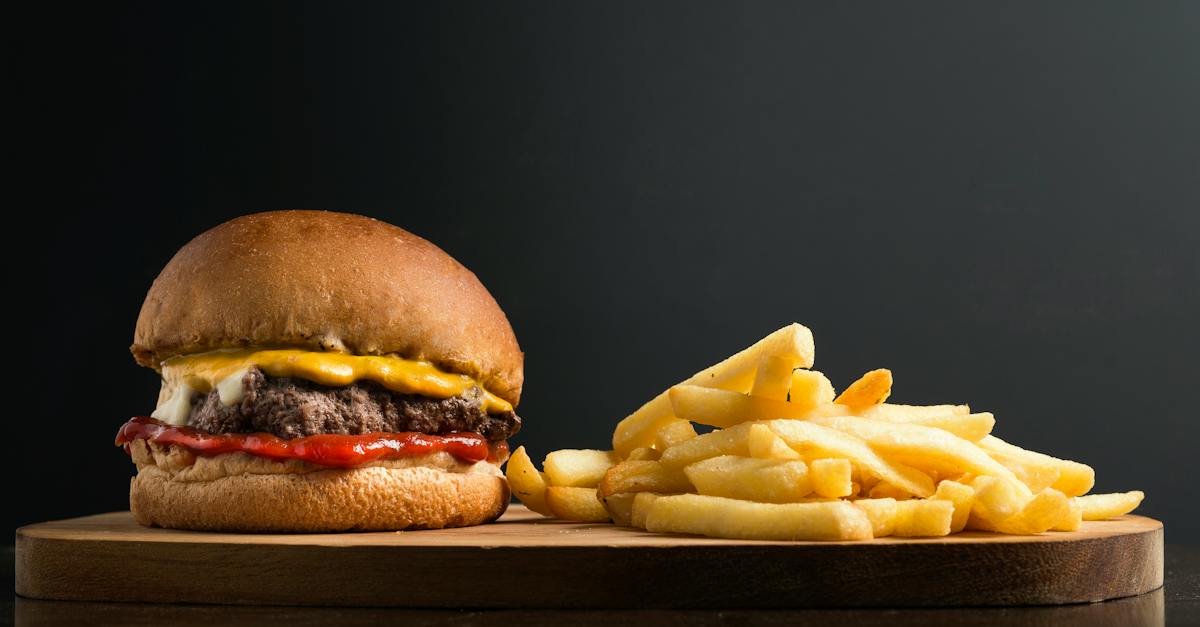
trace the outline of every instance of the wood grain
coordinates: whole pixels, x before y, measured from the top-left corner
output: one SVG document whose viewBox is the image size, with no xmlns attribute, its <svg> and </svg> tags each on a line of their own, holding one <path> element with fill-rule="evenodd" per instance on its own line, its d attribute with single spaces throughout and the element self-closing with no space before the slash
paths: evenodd
<svg viewBox="0 0 1200 627">
<path fill-rule="evenodd" d="M 864 542 L 753 542 L 655 534 L 603 524 L 579 524 L 548 520 L 515 505 L 498 523 L 470 528 L 413 532 L 306 535 L 247 535 L 151 529 L 136 525 L 127 511 L 25 526 L 16 532 L 16 591 L 22 596 L 44 599 L 145 602 L 451 608 L 704 608 L 893 607 L 1058 604 L 1097 601 L 1140 594 L 1161 587 L 1163 578 L 1163 526 L 1157 521 L 1132 515 L 1105 522 L 1087 522 L 1081 531 L 1025 536 L 966 533 L 938 539 L 882 539 Z"/>
</svg>

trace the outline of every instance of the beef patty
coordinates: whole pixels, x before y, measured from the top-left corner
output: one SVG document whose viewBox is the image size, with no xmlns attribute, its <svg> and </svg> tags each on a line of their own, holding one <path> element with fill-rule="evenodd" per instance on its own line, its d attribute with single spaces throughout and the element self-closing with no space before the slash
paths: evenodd
<svg viewBox="0 0 1200 627">
<path fill-rule="evenodd" d="M 483 408 L 477 389 L 467 395 L 441 399 L 395 393 L 372 381 L 362 381 L 341 387 L 329 387 L 298 378 L 266 376 L 259 368 L 251 368 L 242 379 L 243 397 L 240 402 L 227 406 L 223 404 L 215 388 L 194 402 L 187 422 L 188 426 L 212 433 L 235 433 L 268 432 L 286 439 L 321 434 L 363 434 L 375 432 L 404 432 L 409 431 L 437 434 L 456 432 L 476 432 L 493 441 L 505 440 L 520 430 L 521 420 L 513 411 L 489 414 Z"/>
</svg>

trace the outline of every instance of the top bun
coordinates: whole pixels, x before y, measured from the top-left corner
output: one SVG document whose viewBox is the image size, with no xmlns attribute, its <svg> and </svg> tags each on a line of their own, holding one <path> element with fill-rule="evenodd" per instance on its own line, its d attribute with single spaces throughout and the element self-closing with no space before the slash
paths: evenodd
<svg viewBox="0 0 1200 627">
<path fill-rule="evenodd" d="M 471 376 L 491 392 L 517 406 L 523 383 L 523 355 L 504 312 L 474 274 L 432 243 L 395 226 L 365 216 L 321 211 L 275 211 L 242 216 L 202 233 L 177 252 L 152 284 L 139 314 L 131 351 L 141 365 L 157 369 L 169 357 L 218 349 L 254 346 L 291 347 L 365 355 L 396 354 L 406 358 L 430 361 L 445 370 Z"/>
</svg>

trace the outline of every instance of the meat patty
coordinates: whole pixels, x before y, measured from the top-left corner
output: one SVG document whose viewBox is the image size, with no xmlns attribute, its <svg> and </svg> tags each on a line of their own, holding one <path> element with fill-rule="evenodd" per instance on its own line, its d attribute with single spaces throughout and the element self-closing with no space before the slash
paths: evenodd
<svg viewBox="0 0 1200 627">
<path fill-rule="evenodd" d="M 194 402 L 187 422 L 188 426 L 212 433 L 268 432 L 286 439 L 321 434 L 363 434 L 375 432 L 404 432 L 409 431 L 437 434 L 456 432 L 476 432 L 493 441 L 505 440 L 520 430 L 521 420 L 513 411 L 489 414 L 484 410 L 477 389 L 467 395 L 441 399 L 395 393 L 372 381 L 362 381 L 341 387 L 323 386 L 304 379 L 266 376 L 259 368 L 252 368 L 242 379 L 243 397 L 240 402 L 227 406 L 223 404 L 216 389 Z"/>
</svg>

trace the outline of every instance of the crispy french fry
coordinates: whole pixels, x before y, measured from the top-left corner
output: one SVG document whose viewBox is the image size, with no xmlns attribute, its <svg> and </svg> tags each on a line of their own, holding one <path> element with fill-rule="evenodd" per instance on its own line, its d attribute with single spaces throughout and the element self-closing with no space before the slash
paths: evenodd
<svg viewBox="0 0 1200 627">
<path fill-rule="evenodd" d="M 912 494 L 908 491 L 897 487 L 886 481 L 878 481 L 871 487 L 866 490 L 870 499 L 883 499 L 890 498 L 896 500 L 905 500 L 911 498 Z"/>
<path fill-rule="evenodd" d="M 636 494 L 633 502 L 630 521 L 631 526 L 642 529 L 646 529 L 645 520 L 647 515 L 655 500 L 661 495 L 651 492 L 640 492 Z"/>
<path fill-rule="evenodd" d="M 608 522 L 610 518 L 609 514 L 602 503 L 597 497 L 596 488 L 551 486 L 546 489 L 546 503 L 554 516 L 561 519 L 580 522 Z"/>
<path fill-rule="evenodd" d="M 834 388 L 828 378 L 823 373 L 816 371 L 799 369 L 793 371 L 791 375 L 791 385 L 788 400 L 793 403 L 813 407 L 832 403 L 835 396 Z"/>
<path fill-rule="evenodd" d="M 726 455 L 707 459 L 685 467 L 684 472 L 700 494 L 769 503 L 798 502 L 813 491 L 809 479 L 809 467 L 802 461 L 770 460 Z"/>
<path fill-rule="evenodd" d="M 878 369 L 869 372 L 853 383 L 836 398 L 834 402 L 845 406 L 856 412 L 864 410 L 875 405 L 882 404 L 890 395 L 892 384 L 892 373 L 886 369 Z"/>
<path fill-rule="evenodd" d="M 934 499 L 922 500 L 911 500 L 898 501 L 894 526 L 893 535 L 899 537 L 937 537 L 949 535 L 955 510 L 954 504 L 948 501 Z"/>
<path fill-rule="evenodd" d="M 1069 506 L 1067 514 L 1050 529 L 1054 531 L 1076 531 L 1082 528 L 1082 516 L 1083 510 L 1076 497 L 1068 498 Z"/>
<path fill-rule="evenodd" d="M 892 423 L 850 416 L 814 418 L 811 422 L 839 430 L 862 439 L 890 459 L 927 471 L 960 474 L 966 472 L 996 476 L 1018 481 L 1014 474 L 983 451 L 973 443 L 940 429 L 905 423 Z"/>
<path fill-rule="evenodd" d="M 865 408 L 859 415 L 862 417 L 887 420 L 894 422 L 910 422 L 952 415 L 966 415 L 971 413 L 968 405 L 943 405 L 921 406 L 884 403 Z"/>
<path fill-rule="evenodd" d="M 964 530 L 971 512 L 974 500 L 974 489 L 968 485 L 948 480 L 944 480 L 939 483 L 936 491 L 932 498 L 949 501 L 954 505 L 954 512 L 951 523 L 951 533 L 957 533 Z"/>
<path fill-rule="evenodd" d="M 767 426 L 763 424 L 751 424 L 747 438 L 747 446 L 751 457 L 766 459 L 797 460 L 801 457 L 799 453 L 792 449 L 777 435 Z"/>
<path fill-rule="evenodd" d="M 753 423 L 744 423 L 731 428 L 716 430 L 689 440 L 664 451 L 660 459 L 663 465 L 669 468 L 679 469 L 701 460 L 722 455 L 749 456 L 748 435 Z"/>
<path fill-rule="evenodd" d="M 1018 466 L 1026 469 L 1026 476 L 1036 477 L 1040 473 L 1057 472 L 1057 477 L 1050 486 L 1068 496 L 1081 496 L 1091 490 L 1094 485 L 1095 475 L 1093 468 L 1081 463 L 1057 458 L 1037 452 L 1024 449 L 1006 442 L 994 436 L 989 435 L 979 440 L 978 445 L 999 462 L 1007 466 Z M 1034 490 L 1034 485 L 1028 486 Z"/>
<path fill-rule="evenodd" d="M 766 419 L 785 418 L 803 418 L 813 407 L 788 402 L 716 389 L 690 385 L 680 385 L 672 388 L 669 393 L 675 414 L 681 418 L 701 424 L 724 428 L 735 426 L 744 422 Z"/>
<path fill-rule="evenodd" d="M 656 434 L 655 445 L 655 449 L 662 451 L 683 442 L 697 437 L 697 433 L 691 423 L 686 420 L 678 419 L 669 420 Z"/>
<path fill-rule="evenodd" d="M 1078 504 L 1081 508 L 1082 519 L 1089 521 L 1104 520 L 1127 514 L 1131 512 L 1138 507 L 1144 498 L 1144 494 L 1141 490 L 1122 493 L 1099 494 L 1075 497 Z"/>
<path fill-rule="evenodd" d="M 815 407 L 801 417 L 802 420 L 812 420 L 818 418 L 822 418 L 852 415 L 852 410 L 848 407 L 844 405 L 833 403 L 826 403 Z"/>
<path fill-rule="evenodd" d="M 1009 518 L 994 524 L 995 530 L 1001 533 L 1015 535 L 1035 535 L 1047 531 L 1068 518 L 1071 510 L 1070 499 L 1061 492 L 1052 488 L 1046 488 L 1037 494 L 1027 502 L 1020 512 Z"/>
<path fill-rule="evenodd" d="M 763 357 L 758 368 L 750 393 L 753 396 L 782 401 L 787 401 L 792 377 L 792 372 L 796 365 L 793 360 L 773 355 L 768 355 Z"/>
<path fill-rule="evenodd" d="M 966 521 L 969 527 L 974 519 L 987 521 L 993 524 L 1009 518 L 1019 512 L 1032 497 L 1021 489 L 1022 484 L 1013 479 L 1005 479 L 998 477 L 980 476 L 972 479 L 971 487 L 974 491 L 974 499 L 971 504 L 971 519 Z"/>
<path fill-rule="evenodd" d="M 655 461 L 661 457 L 661 452 L 655 448 L 647 447 L 640 447 L 630 452 L 627 458 L 628 460 Z"/>
<path fill-rule="evenodd" d="M 765 423 L 792 448 L 802 453 L 809 452 L 815 455 L 846 458 L 862 469 L 912 495 L 924 498 L 934 494 L 933 481 L 926 475 L 911 467 L 885 460 L 861 439 L 835 429 L 811 422 L 792 420 L 776 420 Z"/>
<path fill-rule="evenodd" d="M 897 513 L 897 500 L 893 498 L 871 498 L 852 501 L 854 505 L 859 507 L 865 511 L 871 523 L 874 537 L 879 538 L 893 535 Z"/>
<path fill-rule="evenodd" d="M 814 349 L 811 331 L 802 325 L 793 323 L 767 336 L 748 348 L 715 365 L 701 371 L 680 383 L 688 385 L 699 385 L 743 393 L 750 389 L 759 363 L 765 354 L 793 360 L 797 367 L 808 368 L 813 364 Z M 653 445 L 654 437 L 662 423 L 673 416 L 669 394 L 665 391 L 619 422 L 613 435 L 613 448 L 623 457 L 635 448 Z"/>
<path fill-rule="evenodd" d="M 995 424 L 995 418 L 991 413 L 982 412 L 973 414 L 959 415 L 954 414 L 934 417 L 918 418 L 905 422 L 905 424 L 919 425 L 943 430 L 971 442 L 977 442 L 990 433 Z"/>
<path fill-rule="evenodd" d="M 974 490 L 974 497 L 971 514 L 968 520 L 968 527 L 973 529 L 994 530 L 997 525 L 1015 515 L 1024 508 L 1032 496 L 1028 494 L 1024 485 L 1015 480 L 989 476 L 978 476 L 973 479 L 971 486 Z"/>
<path fill-rule="evenodd" d="M 606 451 L 583 449 L 563 449 L 548 453 L 543 465 L 550 485 L 566 487 L 596 487 L 609 468 L 619 461 L 611 451 Z"/>
<path fill-rule="evenodd" d="M 612 494 L 644 492 L 674 493 L 681 492 L 688 492 L 694 489 L 684 473 L 678 469 L 669 468 L 656 461 L 641 461 L 627 460 L 611 467 L 599 483 L 599 493 L 602 499 Z"/>
<path fill-rule="evenodd" d="M 751 540 L 846 540 L 869 539 L 872 533 L 871 523 L 864 510 L 847 501 L 778 504 L 753 502 L 709 496 L 684 494 L 656 498 L 645 520 L 647 530 L 662 533 L 682 533 Z"/>
<path fill-rule="evenodd" d="M 509 456 L 506 468 L 506 477 L 512 493 L 529 509 L 545 516 L 553 515 L 546 502 L 545 495 L 547 484 L 544 476 L 535 466 L 522 445 Z"/>
<path fill-rule="evenodd" d="M 613 523 L 619 526 L 631 526 L 632 509 L 636 493 L 622 493 L 610 495 L 601 499 L 603 505 Z"/>
<path fill-rule="evenodd" d="M 822 458 L 813 460 L 809 465 L 810 474 L 813 492 L 818 496 L 830 498 L 846 497 L 852 494 L 851 467 L 850 460 L 843 458 Z"/>
</svg>

